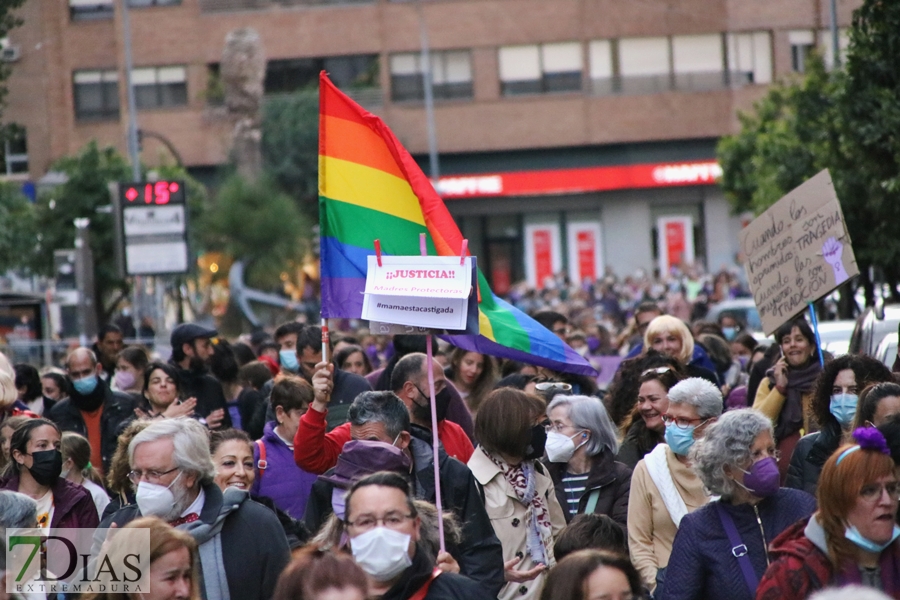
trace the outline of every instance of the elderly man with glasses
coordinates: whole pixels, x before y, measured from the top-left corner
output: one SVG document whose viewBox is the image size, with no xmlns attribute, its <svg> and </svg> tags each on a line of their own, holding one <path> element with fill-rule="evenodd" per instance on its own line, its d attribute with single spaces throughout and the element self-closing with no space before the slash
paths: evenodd
<svg viewBox="0 0 900 600">
<path fill-rule="evenodd" d="M 290 556 L 288 544 L 277 516 L 268 508 L 249 500 L 248 492 L 231 487 L 222 492 L 214 482 L 215 468 L 210 455 L 207 428 L 191 418 L 177 418 L 154 422 L 134 437 L 128 448 L 131 480 L 136 490 L 136 504 L 124 507 L 103 521 L 101 527 L 122 526 L 140 516 L 156 516 L 191 534 L 198 543 L 206 599 L 229 598 L 233 600 L 263 600 L 272 596 L 279 574 L 289 561 Z M 95 538 L 95 546 L 104 540 Z"/>
</svg>

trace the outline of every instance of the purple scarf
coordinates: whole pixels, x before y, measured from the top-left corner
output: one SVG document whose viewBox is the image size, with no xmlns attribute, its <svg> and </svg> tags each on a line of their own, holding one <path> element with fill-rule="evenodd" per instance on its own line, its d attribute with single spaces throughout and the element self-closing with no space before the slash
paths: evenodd
<svg viewBox="0 0 900 600">
<path fill-rule="evenodd" d="M 817 360 L 810 360 L 806 366 L 799 368 L 788 368 L 787 373 L 788 381 L 786 391 L 786 399 L 775 428 L 775 439 L 777 443 L 790 436 L 801 429 L 803 425 L 803 409 L 802 396 L 811 391 L 816 379 L 823 369 Z M 765 373 L 769 379 L 771 387 L 775 387 L 774 369 L 770 369 Z"/>
</svg>

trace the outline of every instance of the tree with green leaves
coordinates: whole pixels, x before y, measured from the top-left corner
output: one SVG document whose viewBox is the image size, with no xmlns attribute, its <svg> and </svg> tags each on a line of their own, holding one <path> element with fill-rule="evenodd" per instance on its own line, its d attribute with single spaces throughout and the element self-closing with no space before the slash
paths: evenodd
<svg viewBox="0 0 900 600">
<path fill-rule="evenodd" d="M 101 148 L 94 142 L 90 142 L 79 154 L 57 160 L 50 170 L 66 174 L 65 183 L 42 193 L 33 209 L 33 226 L 25 219 L 23 228 L 33 227 L 30 242 L 33 249 L 19 254 L 19 263 L 10 266 L 26 267 L 33 273 L 51 276 L 53 272 L 53 256 L 55 250 L 73 248 L 75 237 L 74 219 L 89 218 L 90 244 L 94 259 L 95 291 L 98 322 L 103 323 L 109 320 L 118 303 L 130 293 L 130 282 L 119 275 L 116 260 L 116 232 L 110 205 L 109 183 L 131 181 L 132 171 L 127 160 L 112 147 Z M 206 197 L 205 188 L 187 175 L 183 167 L 165 166 L 156 170 L 160 177 L 184 180 L 190 214 L 194 222 L 202 220 L 202 206 Z"/>
<path fill-rule="evenodd" d="M 22 193 L 19 185 L 9 182 L 2 182 L 0 186 L 0 272 L 24 268 L 23 258 L 31 254 L 35 245 L 36 232 L 34 207 Z"/>
<path fill-rule="evenodd" d="M 17 15 L 15 11 L 24 4 L 25 0 L 0 0 L 0 38 L 4 38 L 8 36 L 11 31 L 22 24 L 22 19 Z M 8 90 L 6 82 L 11 72 L 12 68 L 10 63 L 0 62 L 0 116 L 2 116 L 3 109 L 5 106 L 5 101 Z"/>
<path fill-rule="evenodd" d="M 808 62 L 805 76 L 772 86 L 767 96 L 755 105 L 753 114 L 740 114 L 741 132 L 721 140 L 717 152 L 723 169 L 722 186 L 735 212 L 750 211 L 758 215 L 791 190 L 824 168 L 829 168 L 842 207 L 860 271 L 859 283 L 865 288 L 867 304 L 874 302 L 873 283 L 869 278 L 869 267 L 881 267 L 894 301 L 900 301 L 900 237 L 896 236 L 897 207 L 900 203 L 900 97 L 900 7 L 900 3 L 867 0 L 854 14 L 845 69 L 827 72 L 820 58 L 813 56 Z M 842 316 L 849 317 L 854 281 L 841 288 Z"/>
<path fill-rule="evenodd" d="M 55 250 L 74 247 L 75 232 L 74 219 L 90 218 L 90 242 L 95 264 L 94 280 L 98 323 L 107 322 L 117 303 L 130 291 L 127 282 L 118 275 L 115 257 L 115 228 L 111 211 L 100 209 L 111 204 L 108 182 L 131 180 L 131 170 L 127 161 L 113 148 L 100 148 L 92 141 L 78 155 L 60 158 L 50 169 L 62 173 L 68 178 L 62 185 L 41 194 L 36 206 L 37 249 L 30 255 L 29 265 L 34 273 L 51 276 L 53 272 L 53 258 Z"/>
<path fill-rule="evenodd" d="M 281 189 L 295 200 L 299 209 L 309 218 L 317 221 L 318 203 L 318 122 L 319 117 L 318 94 L 316 89 L 277 96 L 267 99 L 263 112 L 262 129 L 262 150 L 264 167 Z"/>
<path fill-rule="evenodd" d="M 249 181 L 235 173 L 227 179 L 218 191 L 215 201 L 204 214 L 201 225 L 206 250 L 224 252 L 237 260 L 244 261 L 250 286 L 266 289 L 281 287 L 280 276 L 290 261 L 301 259 L 307 249 L 303 242 L 308 239 L 311 223 L 300 212 L 291 198 L 279 189 L 270 177 L 264 176 L 256 181 Z"/>
</svg>

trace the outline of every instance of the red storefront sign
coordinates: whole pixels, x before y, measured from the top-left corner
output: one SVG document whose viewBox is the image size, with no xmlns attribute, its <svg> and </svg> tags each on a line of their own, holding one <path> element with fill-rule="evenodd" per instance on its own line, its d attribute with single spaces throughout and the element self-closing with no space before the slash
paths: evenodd
<svg viewBox="0 0 900 600">
<path fill-rule="evenodd" d="M 663 163 L 529 171 L 442 177 L 438 182 L 437 189 L 442 198 L 449 199 L 500 196 L 519 196 L 560 194 L 694 185 L 714 185 L 723 172 L 716 161 L 689 161 L 680 163 Z"/>
<path fill-rule="evenodd" d="M 552 245 L 551 233 L 549 229 L 538 229 L 533 232 L 533 247 L 536 279 L 539 287 L 543 287 L 544 282 L 553 276 Z"/>
<path fill-rule="evenodd" d="M 588 279 L 592 281 L 597 279 L 596 252 L 596 246 L 597 242 L 593 232 L 588 230 L 577 231 L 578 268 L 580 277 L 579 282 Z"/>
<path fill-rule="evenodd" d="M 679 265 L 683 260 L 686 244 L 686 240 L 685 223 L 681 221 L 668 221 L 665 225 L 666 255 L 668 265 Z"/>
</svg>

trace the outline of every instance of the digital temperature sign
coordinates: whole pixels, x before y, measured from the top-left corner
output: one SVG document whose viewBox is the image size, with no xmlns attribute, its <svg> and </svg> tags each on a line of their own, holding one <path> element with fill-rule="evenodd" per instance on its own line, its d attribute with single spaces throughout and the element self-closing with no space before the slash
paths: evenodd
<svg viewBox="0 0 900 600">
<path fill-rule="evenodd" d="M 120 202 L 122 207 L 135 206 L 161 206 L 175 204 L 185 204 L 184 182 L 176 181 L 156 181 L 152 182 L 124 183 L 119 185 L 120 193 Z"/>
</svg>

